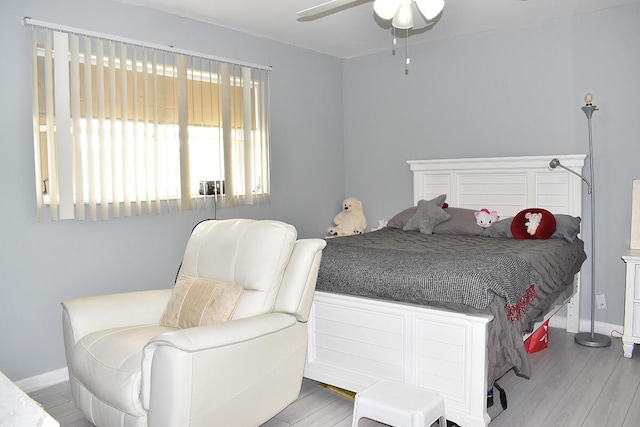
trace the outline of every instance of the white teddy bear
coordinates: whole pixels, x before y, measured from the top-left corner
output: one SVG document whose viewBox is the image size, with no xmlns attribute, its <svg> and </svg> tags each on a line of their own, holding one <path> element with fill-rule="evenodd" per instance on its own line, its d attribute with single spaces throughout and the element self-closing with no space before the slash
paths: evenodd
<svg viewBox="0 0 640 427">
<path fill-rule="evenodd" d="M 333 236 L 344 236 L 356 234 L 361 234 L 365 232 L 367 224 L 361 201 L 354 198 L 346 198 L 342 204 L 342 211 L 335 216 L 333 221 L 336 225 L 336 226 L 328 228 L 328 233 Z"/>
</svg>

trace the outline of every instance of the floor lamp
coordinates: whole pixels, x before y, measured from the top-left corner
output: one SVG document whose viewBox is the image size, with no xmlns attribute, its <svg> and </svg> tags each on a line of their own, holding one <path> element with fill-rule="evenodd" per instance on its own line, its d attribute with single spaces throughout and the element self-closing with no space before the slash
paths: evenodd
<svg viewBox="0 0 640 427">
<path fill-rule="evenodd" d="M 577 333 L 574 337 L 575 342 L 581 345 L 592 347 L 608 347 L 611 343 L 610 338 L 606 335 L 594 333 L 595 307 L 596 292 L 595 287 L 595 203 L 594 180 L 593 152 L 591 119 L 593 112 L 598 108 L 592 104 L 593 95 L 589 93 L 584 97 L 586 105 L 581 108 L 587 117 L 588 123 L 589 149 L 590 175 L 590 180 L 570 169 L 562 165 L 558 159 L 552 159 L 549 166 L 552 169 L 560 167 L 581 178 L 587 185 L 587 191 L 590 196 L 591 206 L 591 271 L 590 332 L 585 332 Z"/>
</svg>

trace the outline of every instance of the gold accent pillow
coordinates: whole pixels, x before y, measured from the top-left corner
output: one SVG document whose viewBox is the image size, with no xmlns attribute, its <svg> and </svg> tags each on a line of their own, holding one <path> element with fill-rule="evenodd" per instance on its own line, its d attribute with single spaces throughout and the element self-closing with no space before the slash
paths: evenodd
<svg viewBox="0 0 640 427">
<path fill-rule="evenodd" d="M 180 276 L 177 281 L 160 321 L 161 325 L 178 328 L 186 328 L 211 324 L 228 321 L 233 315 L 243 290 L 241 285 L 187 276 Z"/>
</svg>

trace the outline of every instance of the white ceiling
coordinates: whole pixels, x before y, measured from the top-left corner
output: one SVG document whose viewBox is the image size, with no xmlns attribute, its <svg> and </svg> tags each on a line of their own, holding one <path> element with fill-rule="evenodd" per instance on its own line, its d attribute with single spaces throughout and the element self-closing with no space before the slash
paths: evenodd
<svg viewBox="0 0 640 427">
<path fill-rule="evenodd" d="M 302 20 L 298 19 L 296 12 L 324 3 L 329 0 L 117 0 L 122 2 L 151 8 L 290 44 L 341 58 L 349 58 L 391 49 L 392 33 L 389 21 L 382 21 L 373 13 L 373 0 L 355 0 L 350 4 L 312 19 Z M 416 15 L 415 24 L 409 39 L 412 46 L 433 40 L 453 37 L 501 28 L 524 25 L 563 16 L 639 2 L 640 0 L 446 0 L 443 12 L 430 23 L 426 23 L 420 15 Z"/>
</svg>

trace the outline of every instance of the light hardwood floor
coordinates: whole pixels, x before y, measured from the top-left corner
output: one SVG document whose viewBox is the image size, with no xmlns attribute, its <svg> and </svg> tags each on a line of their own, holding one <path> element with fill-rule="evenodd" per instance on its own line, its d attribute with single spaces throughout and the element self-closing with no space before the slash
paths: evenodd
<svg viewBox="0 0 640 427">
<path fill-rule="evenodd" d="M 631 360 L 623 358 L 620 338 L 613 339 L 610 348 L 591 348 L 578 345 L 573 342 L 573 335 L 559 329 L 550 328 L 549 348 L 529 356 L 532 366 L 532 378 L 528 380 L 509 373 L 498 382 L 508 395 L 508 408 L 492 420 L 489 427 L 542 426 L 588 426 L 623 427 L 640 426 L 640 348 Z M 316 382 L 304 379 L 299 399 L 261 427 L 322 426 L 350 427 L 354 402 L 322 387 Z M 92 427 L 91 423 L 85 420 L 71 401 L 68 382 L 64 382 L 29 394 L 65 427 Z M 383 425 L 363 418 L 359 427 L 373 427 Z"/>
</svg>

